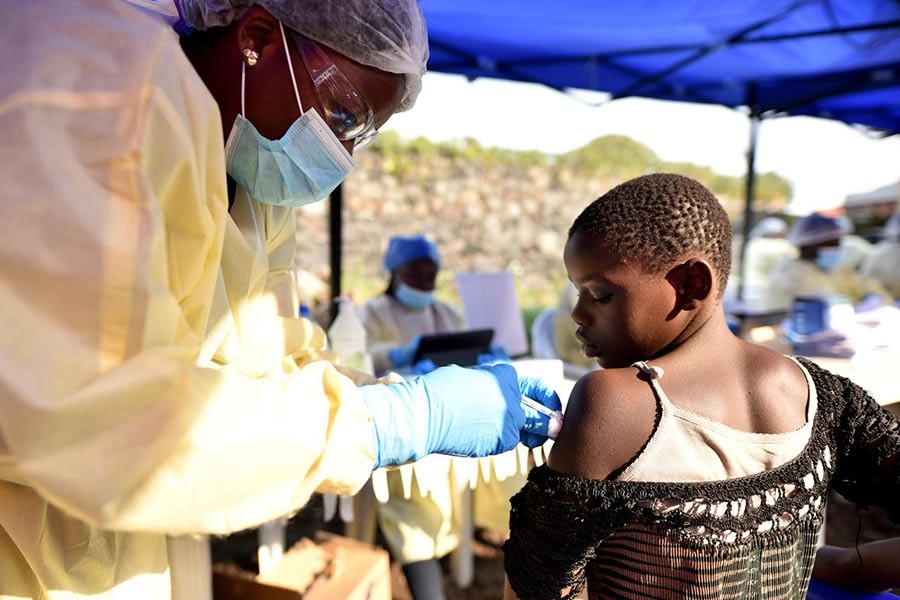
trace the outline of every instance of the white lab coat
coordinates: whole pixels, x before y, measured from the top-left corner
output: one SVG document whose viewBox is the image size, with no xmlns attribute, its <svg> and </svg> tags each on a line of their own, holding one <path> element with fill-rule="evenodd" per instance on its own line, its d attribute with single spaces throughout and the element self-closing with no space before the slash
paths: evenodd
<svg viewBox="0 0 900 600">
<path fill-rule="evenodd" d="M 0 46 L 5 57 L 0 78 L 0 171 L 6 228 L 0 239 L 0 527 L 0 598 L 165 600 L 170 594 L 165 534 L 225 533 L 256 525 L 300 508 L 315 490 L 351 493 L 367 480 L 374 460 L 372 426 L 354 382 L 327 362 L 324 333 L 311 322 L 294 318 L 296 299 L 291 278 L 295 231 L 292 210 L 262 205 L 240 193 L 228 214 L 221 125 L 217 105 L 181 51 L 175 33 L 143 12 L 116 0 L 75 3 L 59 0 L 6 4 Z"/>
</svg>

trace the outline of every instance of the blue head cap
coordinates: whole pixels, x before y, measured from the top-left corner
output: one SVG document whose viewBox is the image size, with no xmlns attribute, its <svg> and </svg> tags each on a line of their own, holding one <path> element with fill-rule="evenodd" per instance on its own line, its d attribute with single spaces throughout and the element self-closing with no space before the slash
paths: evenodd
<svg viewBox="0 0 900 600">
<path fill-rule="evenodd" d="M 421 235 L 412 236 L 395 236 L 391 238 L 384 256 L 384 269 L 391 273 L 401 266 L 414 260 L 425 258 L 433 261 L 440 267 L 440 258 L 436 244 Z"/>
</svg>

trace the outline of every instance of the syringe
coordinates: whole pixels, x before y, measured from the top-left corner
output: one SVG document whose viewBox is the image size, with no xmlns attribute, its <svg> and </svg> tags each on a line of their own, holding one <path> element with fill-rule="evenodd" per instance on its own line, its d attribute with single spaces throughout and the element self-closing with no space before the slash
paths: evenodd
<svg viewBox="0 0 900 600">
<path fill-rule="evenodd" d="M 522 404 L 536 411 L 547 419 L 540 418 L 540 423 L 537 427 L 530 429 L 535 433 L 540 433 L 546 435 L 551 439 L 556 439 L 563 425 L 563 413 L 549 408 L 530 398 L 524 395 L 520 397 Z"/>
</svg>

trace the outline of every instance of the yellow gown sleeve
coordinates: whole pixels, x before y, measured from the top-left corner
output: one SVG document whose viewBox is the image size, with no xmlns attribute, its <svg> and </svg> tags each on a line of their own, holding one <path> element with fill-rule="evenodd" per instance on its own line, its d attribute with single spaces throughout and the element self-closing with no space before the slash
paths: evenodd
<svg viewBox="0 0 900 600">
<path fill-rule="evenodd" d="M 221 126 L 217 107 L 169 31 L 137 29 L 107 35 L 105 55 L 73 46 L 43 70 L 39 83 L 25 79 L 19 92 L 0 98 L 6 233 L 0 237 L 0 311 L 3 315 L 0 354 L 0 479 L 30 487 L 62 509 L 100 528 L 170 533 L 223 533 L 255 525 L 300 508 L 317 488 L 350 493 L 367 481 L 374 459 L 371 425 L 355 384 L 323 359 L 324 333 L 308 321 L 278 318 L 277 298 L 257 282 L 268 252 L 230 220 L 227 204 Z"/>
</svg>

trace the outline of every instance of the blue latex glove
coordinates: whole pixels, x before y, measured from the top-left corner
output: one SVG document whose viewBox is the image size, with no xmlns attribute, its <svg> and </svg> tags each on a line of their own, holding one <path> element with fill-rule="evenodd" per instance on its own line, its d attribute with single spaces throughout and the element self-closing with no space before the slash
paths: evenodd
<svg viewBox="0 0 900 600">
<path fill-rule="evenodd" d="M 434 371 L 437 367 L 433 361 L 429 358 L 425 358 L 415 363 L 412 367 L 412 373 L 416 375 L 423 375 Z"/>
<path fill-rule="evenodd" d="M 400 347 L 390 350 L 388 357 L 394 367 L 404 367 L 410 365 L 418 349 L 421 336 L 417 335 L 405 346 Z"/>
<path fill-rule="evenodd" d="M 534 447 L 547 439 L 540 435 L 540 413 L 522 406 L 520 397 L 524 394 L 552 409 L 559 410 L 562 404 L 555 392 L 538 379 L 518 377 L 514 368 L 509 363 L 469 368 L 463 368 L 453 365 L 441 368 L 413 380 L 387 385 L 371 385 L 360 388 L 364 400 L 372 416 L 375 435 L 376 467 L 395 465 L 418 460 L 431 453 L 475 457 L 497 454 L 513 449 L 520 441 Z"/>
<path fill-rule="evenodd" d="M 477 359 L 477 365 L 486 365 L 504 362 L 509 364 L 511 360 L 504 347 L 500 346 L 492 346 L 490 353 L 480 354 Z"/>
<path fill-rule="evenodd" d="M 520 443 L 533 448 L 541 445 L 547 440 L 551 418 L 531 407 L 522 404 L 523 411 L 527 417 L 521 433 Z M 532 377 L 519 377 L 519 383 L 521 394 L 554 411 L 562 411 L 560 399 L 554 390 L 545 384 L 541 379 Z"/>
</svg>

